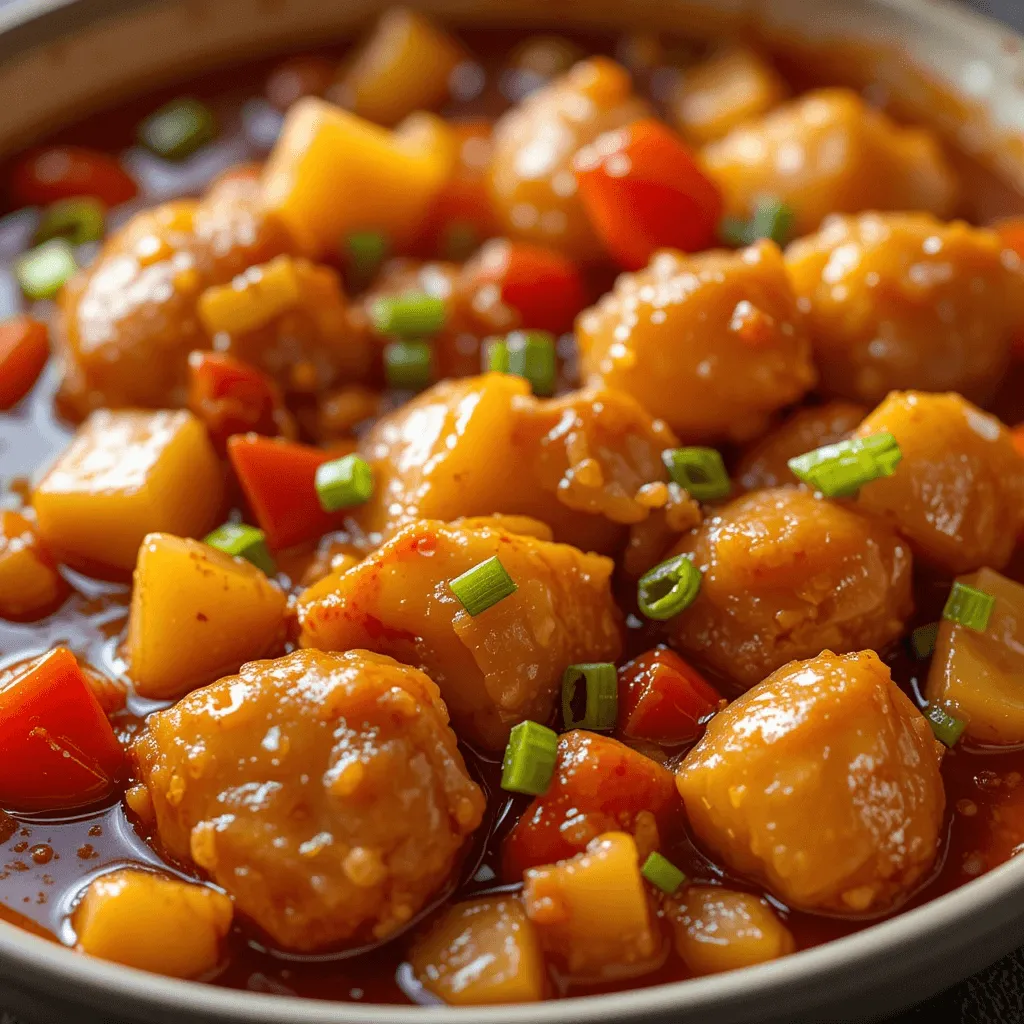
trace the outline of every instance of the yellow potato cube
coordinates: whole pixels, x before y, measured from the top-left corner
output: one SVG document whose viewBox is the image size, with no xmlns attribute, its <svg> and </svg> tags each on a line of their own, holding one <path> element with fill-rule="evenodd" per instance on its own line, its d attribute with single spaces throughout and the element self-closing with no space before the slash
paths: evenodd
<svg viewBox="0 0 1024 1024">
<path fill-rule="evenodd" d="M 380 18 L 373 33 L 360 50 L 339 83 L 339 92 L 344 104 L 360 116 L 385 125 L 393 125 L 412 111 L 441 106 L 450 96 L 449 82 L 453 71 L 463 59 L 462 49 L 452 37 L 422 14 L 405 8 L 392 8 Z"/>
<path fill-rule="evenodd" d="M 688 70 L 681 78 L 671 104 L 671 111 L 677 127 L 689 140 L 701 144 L 720 138 L 744 121 L 763 115 L 785 98 L 787 90 L 782 78 L 758 53 L 744 46 L 736 46 L 721 51 Z"/>
<path fill-rule="evenodd" d="M 750 894 L 717 887 L 690 886 L 669 916 L 675 931 L 676 949 L 690 970 L 697 975 L 716 973 L 768 961 L 793 952 L 795 943 L 792 935 L 779 919 L 767 901 Z"/>
<path fill-rule="evenodd" d="M 1024 624 L 1024 587 L 989 568 L 982 568 L 978 572 L 959 577 L 959 581 L 993 596 L 995 600 L 986 630 L 978 632 L 948 620 L 941 620 L 925 692 L 930 702 L 943 706 L 948 712 L 966 722 L 965 735 L 979 742 L 989 744 L 1018 744 L 1024 742 L 1024 649 L 1021 644 Z"/>
<path fill-rule="evenodd" d="M 527 916 L 537 928 L 543 949 L 568 977 L 581 981 L 598 981 L 637 976 L 657 968 L 664 961 L 665 949 L 640 872 L 636 842 L 630 834 L 613 832 L 595 838 L 583 853 L 555 864 L 525 871 L 523 893 Z"/>
<path fill-rule="evenodd" d="M 546 984 L 545 966 L 536 933 L 519 900 L 510 895 L 483 898 L 460 903 L 448 908 L 414 944 L 409 958 L 417 978 L 424 987 L 450 1005 L 481 1005 L 532 1002 L 544 999 Z"/>
<path fill-rule="evenodd" d="M 203 535 L 215 524 L 223 502 L 224 484 L 221 467 L 203 425 L 188 411 L 99 411 L 92 414 L 81 427 L 71 444 L 39 484 L 32 496 L 40 534 L 52 551 L 73 564 L 129 570 L 134 566 L 139 546 L 148 533 L 162 531 L 184 536 Z"/>
<path fill-rule="evenodd" d="M 265 202 L 269 210 L 279 215 L 300 245 L 313 256 L 336 252 L 340 241 L 353 231 L 370 229 L 384 232 L 397 248 L 415 232 L 447 176 L 450 164 L 442 152 L 432 151 L 318 98 L 306 97 L 294 105 L 288 113 L 281 136 L 265 167 L 263 182 Z"/>
<path fill-rule="evenodd" d="M 129 671 L 138 693 L 149 698 L 175 698 L 237 670 L 244 662 L 262 657 L 280 640 L 287 597 L 259 568 L 241 558 L 233 557 L 197 541 L 159 533 L 144 538 L 135 572 L 128 638 Z"/>
<path fill-rule="evenodd" d="M 212 972 L 220 962 L 220 944 L 229 931 L 233 915 L 232 901 L 225 895 L 211 888 L 136 869 L 123 869 L 97 878 L 89 886 L 73 917 L 78 950 L 92 956 L 176 978 L 199 978 Z"/>
</svg>

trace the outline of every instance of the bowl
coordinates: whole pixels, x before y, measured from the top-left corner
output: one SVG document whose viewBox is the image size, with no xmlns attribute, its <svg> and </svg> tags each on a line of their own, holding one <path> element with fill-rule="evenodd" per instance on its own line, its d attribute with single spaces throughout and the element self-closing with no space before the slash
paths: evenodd
<svg viewBox="0 0 1024 1024">
<path fill-rule="evenodd" d="M 0 982 L 3 1006 L 34 1020 L 81 1024 L 200 1024 L 559 1024 L 563 1021 L 736 1024 L 864 1021 L 882 1017 L 964 979 L 1024 942 L 1024 862 L 1023 856 L 937 899 L 846 938 L 739 972 L 634 991 L 533 1005 L 465 1009 L 342 1004 L 228 990 L 152 975 L 81 956 L 0 920 Z M 826 53 L 830 72 L 869 79 L 901 112 L 932 125 L 1007 184 L 1024 195 L 1024 39 L 943 0 L 586 0 L 423 0 L 417 5 L 454 23 L 674 27 L 709 34 L 737 26 L 762 32 L 797 56 Z M 348 34 L 387 5 L 380 0 L 124 0 L 13 0 L 0 8 L 0 148 L 7 153 L 72 118 L 138 89 L 172 81 L 215 65 Z"/>
</svg>

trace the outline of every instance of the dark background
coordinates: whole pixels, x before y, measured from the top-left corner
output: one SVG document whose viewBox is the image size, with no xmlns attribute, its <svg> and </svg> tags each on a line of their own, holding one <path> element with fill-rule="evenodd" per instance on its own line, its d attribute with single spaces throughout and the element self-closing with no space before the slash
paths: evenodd
<svg viewBox="0 0 1024 1024">
<path fill-rule="evenodd" d="M 991 968 L 943 992 L 926 1003 L 890 1018 L 890 1024 L 1024 1024 L 1024 948 L 1007 957 Z M 998 18 L 1024 32 L 1024 0 L 968 0 L 968 5 L 987 16 Z M 0 1013 L 0 1024 L 19 1024 L 6 1014 Z M 7 1 L 0 0 L 0 7 Z"/>
<path fill-rule="evenodd" d="M 968 5 L 991 17 L 998 18 L 1012 25 L 1018 29 L 1024 31 L 1024 0 L 970 0 Z"/>
</svg>

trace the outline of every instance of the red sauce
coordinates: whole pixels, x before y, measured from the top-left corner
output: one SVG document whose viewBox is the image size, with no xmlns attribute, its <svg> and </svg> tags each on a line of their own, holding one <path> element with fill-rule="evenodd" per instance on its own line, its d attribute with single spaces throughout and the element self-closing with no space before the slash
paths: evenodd
<svg viewBox="0 0 1024 1024">
<path fill-rule="evenodd" d="M 14 924 L 57 941 L 74 942 L 68 914 L 91 879 L 118 866 L 140 862 L 186 878 L 189 872 L 162 860 L 120 800 L 68 816 L 0 814 L 0 915 Z M 947 840 L 931 877 L 908 903 L 922 904 L 996 866 L 1024 844 L 1024 750 L 983 751 L 958 748 L 947 754 L 943 767 L 947 799 Z M 407 1002 L 416 998 L 417 986 L 404 963 L 405 942 L 401 939 L 354 957 L 292 957 L 266 950 L 257 935 L 238 923 L 230 938 L 226 967 L 214 983 L 239 989 L 368 1002 Z M 84 660 L 115 679 L 125 674 L 117 649 L 127 621 L 128 587 L 65 571 L 73 593 L 57 613 L 30 625 L 0 621 L 0 668 L 64 643 Z M 142 176 L 144 194 L 130 206 L 134 211 L 175 194 L 199 192 L 209 177 L 230 164 L 261 156 L 268 146 L 246 137 L 242 122 L 274 118 L 270 105 L 245 103 L 260 94 L 274 61 L 210 74 L 188 84 L 187 92 L 211 102 L 227 130 L 205 155 L 204 175 L 153 164 Z M 73 430 L 57 418 L 52 404 L 59 372 L 51 364 L 30 398 L 4 419 L 0 448 L 0 478 L 13 482 L 4 503 L 15 504 L 26 488 L 17 479 L 33 476 L 65 446 Z M 503 799 L 498 785 L 499 765 L 464 748 L 469 768 L 491 796 L 491 819 L 467 854 L 456 896 L 465 897 L 493 890 L 499 878 L 500 840 L 528 802 L 522 797 Z M 135 126 L 146 113 L 183 90 L 176 88 L 144 96 L 60 132 L 53 140 L 117 153 L 132 143 Z M 489 55 L 487 86 L 478 96 L 447 112 L 457 114 L 493 113 L 507 105 L 498 88 L 498 55 L 508 51 L 507 35 L 479 33 L 465 38 L 472 53 Z M 865 928 L 874 922 L 831 918 L 792 911 L 775 902 L 801 949 Z M 0 223 L 0 315 L 8 316 L 21 306 L 10 265 L 26 240 L 17 218 Z M 709 860 L 684 835 L 664 852 L 696 882 L 726 882 L 734 888 L 751 889 Z M 572 988 L 571 994 L 659 984 L 688 976 L 682 961 L 673 955 L 660 970 L 625 984 Z M 949 587 L 948 579 L 922 582 L 917 595 L 918 622 L 934 621 Z M 888 652 L 895 679 L 917 700 L 919 664 L 901 646 Z M 158 705 L 129 696 L 128 708 L 114 716 L 115 727 L 128 739 Z M 1010 424 L 1024 419 L 1023 393 L 1012 376 L 993 407 Z M 985 210 L 1005 215 L 1024 211 L 1024 202 L 1004 188 L 994 211 L 990 199 Z M 586 50 L 614 52 L 613 40 L 578 38 Z M 652 644 L 648 629 L 633 630 L 632 654 Z M 1024 558 L 1007 573 L 1024 582 Z M 337 60 L 338 51 L 324 50 L 317 56 Z"/>
</svg>

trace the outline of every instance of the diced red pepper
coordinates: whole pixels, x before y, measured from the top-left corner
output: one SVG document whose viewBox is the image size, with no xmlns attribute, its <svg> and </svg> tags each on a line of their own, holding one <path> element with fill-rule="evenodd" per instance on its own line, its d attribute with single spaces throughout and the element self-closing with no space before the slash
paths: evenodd
<svg viewBox="0 0 1024 1024">
<path fill-rule="evenodd" d="M 674 816 L 682 813 L 673 773 L 655 761 L 612 738 L 576 729 L 559 737 L 557 766 L 548 792 L 534 800 L 502 842 L 502 870 L 507 881 L 518 882 L 527 868 L 553 863 L 579 853 L 595 836 L 610 830 L 634 831 L 639 813 L 650 812 L 662 835 L 671 830 Z"/>
<path fill-rule="evenodd" d="M 226 354 L 207 351 L 193 351 L 189 356 L 189 408 L 204 422 L 215 444 L 222 449 L 230 435 L 251 432 L 273 436 L 292 434 L 294 429 L 276 384 L 267 376 L 251 365 Z"/>
<path fill-rule="evenodd" d="M 1024 258 L 1024 217 L 1011 217 L 1000 221 L 994 227 L 1004 246 L 1012 251 L 1023 260 Z M 1019 360 L 1024 359 L 1024 333 L 1014 338 L 1013 350 L 1015 358 Z"/>
<path fill-rule="evenodd" d="M 340 450 L 328 451 L 310 446 L 249 433 L 229 437 L 226 450 L 258 525 L 265 532 L 270 548 L 282 549 L 317 538 L 343 526 L 346 511 L 329 513 L 322 510 L 315 487 L 315 473 L 320 465 L 340 456 Z"/>
<path fill-rule="evenodd" d="M 656 250 L 665 247 L 691 252 L 715 245 L 717 227 L 723 212 L 722 194 L 716 184 L 702 171 L 691 151 L 673 131 L 652 118 L 601 136 L 577 155 L 574 168 L 579 194 L 595 230 L 612 257 L 628 271 L 645 267 Z"/>
<path fill-rule="evenodd" d="M 134 198 L 138 190 L 136 184 L 115 158 L 86 148 L 71 146 L 56 146 L 30 152 L 13 169 L 10 182 L 11 194 L 16 203 L 27 205 L 47 205 L 62 199 L 84 196 L 94 197 L 108 206 L 115 206 Z"/>
<path fill-rule="evenodd" d="M 123 762 L 123 750 L 72 652 L 60 646 L 38 660 L 15 668 L 0 676 L 0 806 L 16 810 L 58 810 L 90 804 L 109 794 Z"/>
<path fill-rule="evenodd" d="M 1013 428 L 1011 432 L 1011 437 L 1016 450 L 1024 457 L 1024 423 Z"/>
<path fill-rule="evenodd" d="M 706 723 L 723 703 L 723 698 L 698 672 L 667 647 L 658 647 L 639 656 L 620 668 L 618 673 L 619 729 L 625 737 L 668 745 L 679 745 L 692 742 L 702 735 Z"/>
<path fill-rule="evenodd" d="M 0 322 L 0 410 L 9 410 L 31 390 L 47 362 L 49 355 L 48 331 L 45 324 L 27 316 L 22 315 Z"/>
<path fill-rule="evenodd" d="M 521 322 L 515 325 L 519 328 L 547 330 L 557 334 L 571 330 L 575 317 L 587 304 L 583 281 L 577 265 L 561 254 L 545 247 L 500 239 L 495 239 L 485 245 L 465 267 L 464 276 L 469 291 L 477 291 L 485 287 L 498 287 L 501 302 L 518 314 Z"/>
</svg>

